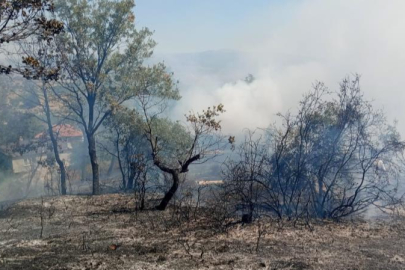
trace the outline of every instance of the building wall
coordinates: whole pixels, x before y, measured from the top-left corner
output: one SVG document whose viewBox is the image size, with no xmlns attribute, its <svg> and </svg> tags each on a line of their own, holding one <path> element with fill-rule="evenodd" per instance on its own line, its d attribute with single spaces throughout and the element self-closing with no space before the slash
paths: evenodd
<svg viewBox="0 0 405 270">
<path fill-rule="evenodd" d="M 29 172 L 37 166 L 38 159 L 37 158 L 35 155 L 29 154 L 31 155 L 23 155 L 19 157 L 14 157 L 12 161 L 12 166 L 14 174 L 15 173 L 22 173 Z"/>
<path fill-rule="evenodd" d="M 32 170 L 37 167 L 37 163 L 41 160 L 45 160 L 48 156 L 54 158 L 53 151 L 47 147 L 43 147 L 34 151 L 21 155 L 15 155 L 12 159 L 9 164 L 12 169 L 12 172 L 16 174 L 24 173 L 28 173 Z M 68 167 L 71 164 L 71 160 L 73 148 L 80 147 L 81 142 L 80 138 L 78 139 L 75 138 L 71 139 L 61 139 L 59 142 L 59 153 L 61 158 L 65 163 Z"/>
</svg>

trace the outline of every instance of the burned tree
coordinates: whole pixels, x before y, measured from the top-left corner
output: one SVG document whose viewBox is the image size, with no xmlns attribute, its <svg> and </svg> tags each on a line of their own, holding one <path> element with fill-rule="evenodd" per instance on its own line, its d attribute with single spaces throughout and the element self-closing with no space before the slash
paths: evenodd
<svg viewBox="0 0 405 270">
<path fill-rule="evenodd" d="M 221 114 L 225 112 L 222 104 L 207 109 L 201 114 L 191 113 L 185 117 L 190 129 L 186 131 L 185 127 L 178 122 L 174 123 L 164 119 L 157 118 L 157 114 L 151 114 L 150 110 L 150 100 L 141 96 L 140 103 L 144 113 L 145 123 L 145 132 L 150 145 L 154 164 L 163 172 L 170 175 L 172 179 L 171 187 L 165 194 L 161 202 L 156 208 L 158 210 L 165 210 L 167 206 L 179 188 L 181 175 L 187 173 L 191 164 L 204 162 L 218 154 L 218 151 L 224 147 L 224 138 L 219 133 L 221 129 L 221 125 L 217 117 Z"/>
<path fill-rule="evenodd" d="M 287 212 L 309 212 L 309 215 L 321 218 L 339 218 L 363 211 L 372 204 L 379 203 L 394 199 L 396 187 L 394 183 L 398 176 L 398 158 L 404 149 L 404 145 L 394 127 L 388 125 L 382 112 L 374 110 L 369 102 L 364 99 L 360 89 L 360 79 L 357 75 L 354 79 L 344 79 L 340 85 L 340 90 L 333 96 L 321 82 L 317 84 L 313 92 L 305 96 L 302 102 L 298 114 L 295 118 L 284 117 L 286 129 L 281 137 L 270 131 L 274 148 L 273 159 L 269 161 L 273 169 L 268 176 L 268 181 L 280 187 L 283 199 L 282 204 Z M 390 168 L 383 177 L 375 172 L 375 163 L 379 160 L 383 160 Z M 393 182 L 389 184 L 386 177 L 391 178 Z"/>
<path fill-rule="evenodd" d="M 240 144 L 236 151 L 237 158 L 228 160 L 224 163 L 223 175 L 224 179 L 223 192 L 222 197 L 227 199 L 230 203 L 234 204 L 234 211 L 242 211 L 242 221 L 246 223 L 252 222 L 255 214 L 263 207 L 264 196 L 268 195 L 266 192 L 266 184 L 262 182 L 267 168 L 268 151 L 263 146 L 263 138 L 254 132 L 248 131 L 245 137 L 245 141 Z"/>
<path fill-rule="evenodd" d="M 313 91 L 305 96 L 301 102 L 297 115 L 280 115 L 283 121 L 281 126 L 273 126 L 266 131 L 268 141 L 260 146 L 242 148 L 243 155 L 248 155 L 251 151 L 261 158 L 257 159 L 259 165 L 254 168 L 254 179 L 250 180 L 256 183 L 260 196 L 257 202 L 261 207 L 275 214 L 279 217 L 298 218 L 330 218 L 337 219 L 364 211 L 373 204 L 380 208 L 400 202 L 401 196 L 397 194 L 397 183 L 400 171 L 400 158 L 405 146 L 395 128 L 388 124 L 382 112 L 374 110 L 369 102 L 365 100 L 360 89 L 360 80 L 358 76 L 353 79 L 344 79 L 340 85 L 340 90 L 335 93 L 331 92 L 321 83 L 316 84 Z M 245 175 L 249 164 L 256 160 L 252 158 L 242 158 L 239 163 L 231 164 L 227 171 L 230 182 L 236 185 L 241 177 L 246 182 L 251 174 Z M 236 190 L 237 195 L 243 195 L 242 190 Z"/>
</svg>

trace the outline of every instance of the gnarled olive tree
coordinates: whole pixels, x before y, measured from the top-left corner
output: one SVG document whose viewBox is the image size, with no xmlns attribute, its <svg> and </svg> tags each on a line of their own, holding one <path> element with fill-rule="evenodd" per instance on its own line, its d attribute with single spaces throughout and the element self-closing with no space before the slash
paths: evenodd
<svg viewBox="0 0 405 270">
<path fill-rule="evenodd" d="M 221 114 L 225 112 L 222 104 L 207 109 L 200 114 L 190 113 L 186 118 L 188 125 L 188 129 L 179 122 L 174 123 L 165 119 L 160 119 L 157 117 L 161 111 L 153 114 L 150 110 L 152 103 L 151 99 L 142 96 L 139 98 L 140 106 L 144 111 L 145 132 L 152 151 L 153 162 L 161 171 L 170 175 L 172 179 L 171 187 L 165 194 L 161 202 L 155 209 L 164 211 L 175 194 L 179 187 L 181 174 L 187 173 L 191 164 L 204 162 L 215 157 L 220 150 L 224 148 L 224 137 L 220 134 L 221 124 L 217 117 Z"/>
</svg>

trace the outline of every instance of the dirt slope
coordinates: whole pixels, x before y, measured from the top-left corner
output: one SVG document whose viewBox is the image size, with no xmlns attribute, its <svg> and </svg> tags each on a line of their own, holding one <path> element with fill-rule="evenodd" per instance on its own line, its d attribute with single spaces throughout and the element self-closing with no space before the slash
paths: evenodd
<svg viewBox="0 0 405 270">
<path fill-rule="evenodd" d="M 134 202 L 131 196 L 123 195 L 105 195 L 96 197 L 72 196 L 60 198 L 48 198 L 23 201 L 0 213 L 0 269 L 170 269 L 405 269 L 405 221 L 400 219 L 368 222 L 347 222 L 336 224 L 331 223 L 313 225 L 313 230 L 301 227 L 294 228 L 290 223 L 281 227 L 276 224 L 263 224 L 260 230 L 264 232 L 257 251 L 258 223 L 247 226 L 236 225 L 226 233 L 215 232 L 197 220 L 184 223 L 173 222 L 173 214 L 170 210 L 164 213 L 153 211 L 133 212 Z"/>
</svg>

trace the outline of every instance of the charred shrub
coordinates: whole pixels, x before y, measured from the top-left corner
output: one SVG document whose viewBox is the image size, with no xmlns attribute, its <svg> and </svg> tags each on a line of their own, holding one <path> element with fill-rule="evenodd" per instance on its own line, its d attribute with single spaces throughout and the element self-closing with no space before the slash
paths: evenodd
<svg viewBox="0 0 405 270">
<path fill-rule="evenodd" d="M 365 100 L 360 89 L 359 76 L 352 79 L 344 79 L 340 85 L 340 90 L 335 93 L 331 92 L 321 83 L 316 84 L 313 91 L 303 97 L 296 115 L 279 115 L 282 120 L 280 125 L 274 125 L 265 130 L 260 136 L 248 131 L 245 141 L 239 146 L 236 158 L 227 162 L 224 171 L 225 181 L 224 194 L 245 219 L 250 221 L 254 216 L 269 215 L 287 219 L 318 218 L 338 219 L 363 212 L 373 205 L 382 208 L 399 204 L 401 199 L 397 192 L 400 169 L 400 156 L 404 149 L 404 144 L 394 126 L 389 125 L 381 111 L 374 110 L 370 103 Z"/>
</svg>

